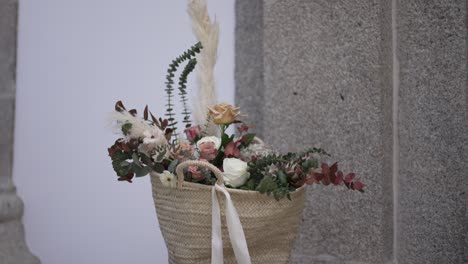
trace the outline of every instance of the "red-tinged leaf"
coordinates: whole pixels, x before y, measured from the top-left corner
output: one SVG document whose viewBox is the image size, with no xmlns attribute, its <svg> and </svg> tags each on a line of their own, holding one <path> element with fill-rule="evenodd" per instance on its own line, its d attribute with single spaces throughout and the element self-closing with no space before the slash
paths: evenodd
<svg viewBox="0 0 468 264">
<path fill-rule="evenodd" d="M 352 185 L 352 189 L 362 192 L 364 192 L 363 188 L 366 186 L 366 185 L 359 181 L 355 181 L 357 182 L 353 182 Z"/>
<path fill-rule="evenodd" d="M 322 171 L 322 175 L 321 180 L 317 180 L 322 182 L 322 184 L 327 185 L 329 185 L 331 182 L 331 168 L 326 163 L 322 163 L 321 165 Z"/>
<path fill-rule="evenodd" d="M 243 122 L 239 120 L 235 120 L 231 123 L 234 124 L 241 123 Z"/>
<path fill-rule="evenodd" d="M 137 150 L 140 144 L 138 139 L 131 139 L 125 144 L 128 148 L 129 149 L 125 151 L 136 150 Z"/>
<path fill-rule="evenodd" d="M 132 109 L 128 111 L 131 115 L 136 116 L 137 114 L 137 110 L 136 109 Z"/>
<path fill-rule="evenodd" d="M 125 152 L 129 152 L 130 150 L 130 149 L 129 145 L 123 142 L 122 141 L 119 145 L 120 149 Z"/>
<path fill-rule="evenodd" d="M 130 183 L 132 183 L 132 178 L 134 177 L 134 173 L 133 172 L 129 172 L 126 176 L 119 177 L 118 180 L 119 181 L 126 181 Z"/>
<path fill-rule="evenodd" d="M 231 142 L 225 147 L 224 152 L 224 154 L 228 157 L 239 157 L 240 153 L 240 151 L 238 147 L 236 146 L 236 142 Z"/>
<path fill-rule="evenodd" d="M 314 177 L 315 181 L 319 182 L 324 178 L 324 174 L 320 173 L 315 173 L 313 177 Z"/>
<path fill-rule="evenodd" d="M 324 175 L 323 179 L 322 180 L 322 184 L 325 184 L 323 185 L 328 186 L 331 182 L 330 176 L 328 175 Z"/>
<path fill-rule="evenodd" d="M 249 126 L 247 126 L 244 122 L 242 125 L 237 128 L 237 129 L 239 132 L 240 133 L 248 132 L 249 128 Z"/>
<path fill-rule="evenodd" d="M 342 171 L 339 171 L 338 170 L 337 175 L 333 183 L 334 185 L 338 185 L 342 183 L 343 182 L 343 178 L 344 176 Z"/>
<path fill-rule="evenodd" d="M 148 107 L 147 104 L 144 110 L 144 120 L 148 120 L 149 116 L 148 115 Z"/>
<path fill-rule="evenodd" d="M 306 181 L 305 183 L 309 185 L 314 184 L 312 183 L 316 182 L 316 180 L 314 176 L 315 172 L 314 174 L 313 172 L 306 175 Z"/>
<path fill-rule="evenodd" d="M 119 112 L 122 112 L 126 110 L 126 109 L 123 104 L 122 101 L 117 101 L 119 102 L 116 102 L 115 106 L 115 110 Z"/>
<path fill-rule="evenodd" d="M 355 173 L 350 173 L 345 177 L 344 181 L 346 181 L 344 182 L 348 184 L 352 182 L 352 180 L 356 177 Z"/>
<path fill-rule="evenodd" d="M 166 119 L 161 121 L 161 126 L 163 129 L 167 127 L 169 123 L 170 122 Z"/>
<path fill-rule="evenodd" d="M 119 151 L 119 150 L 116 146 L 116 145 L 111 146 L 113 147 L 108 148 L 108 154 L 112 159 Z"/>
<path fill-rule="evenodd" d="M 325 175 L 330 173 L 330 166 L 329 168 L 328 164 L 324 163 L 321 164 L 322 173 Z"/>
<path fill-rule="evenodd" d="M 335 174 L 336 173 L 338 169 L 338 165 L 336 161 L 330 168 L 330 172 L 331 174 Z"/>
<path fill-rule="evenodd" d="M 329 176 L 330 183 L 334 183 L 336 179 L 337 176 L 333 173 L 332 172 Z"/>
<path fill-rule="evenodd" d="M 167 141 L 170 141 L 173 131 L 174 130 L 170 128 L 166 128 L 165 133 L 165 137 Z"/>
</svg>

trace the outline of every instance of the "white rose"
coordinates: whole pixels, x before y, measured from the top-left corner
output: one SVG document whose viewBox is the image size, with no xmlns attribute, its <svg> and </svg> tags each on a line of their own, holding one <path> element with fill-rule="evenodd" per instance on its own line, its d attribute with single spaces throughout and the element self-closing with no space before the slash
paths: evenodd
<svg viewBox="0 0 468 264">
<path fill-rule="evenodd" d="M 160 174 L 160 179 L 163 185 L 167 187 L 174 188 L 176 187 L 176 178 L 173 174 L 166 170 Z"/>
<path fill-rule="evenodd" d="M 239 187 L 243 185 L 248 179 L 250 175 L 247 171 L 248 167 L 247 163 L 239 159 L 233 158 L 226 158 L 223 162 L 224 178 L 224 182 L 228 185 L 234 187 Z"/>
<path fill-rule="evenodd" d="M 221 144 L 221 139 L 215 136 L 206 136 L 197 141 L 197 148 L 199 148 L 202 143 L 211 142 L 213 142 L 215 146 L 215 149 L 218 150 L 220 148 Z"/>
</svg>

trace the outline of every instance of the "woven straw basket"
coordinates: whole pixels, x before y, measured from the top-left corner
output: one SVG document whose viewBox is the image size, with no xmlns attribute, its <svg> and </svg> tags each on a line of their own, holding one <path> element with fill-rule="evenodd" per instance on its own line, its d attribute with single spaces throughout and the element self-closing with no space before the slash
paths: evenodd
<svg viewBox="0 0 468 264">
<path fill-rule="evenodd" d="M 212 190 L 213 186 L 184 182 L 183 169 L 194 165 L 210 169 L 216 176 L 219 184 L 223 184 L 223 176 L 221 171 L 211 164 L 198 161 L 187 161 L 180 164 L 176 170 L 178 178 L 177 188 L 170 188 L 162 185 L 158 174 L 152 173 L 151 178 L 154 201 L 161 231 L 168 249 L 169 263 L 174 264 L 190 264 L 211 263 L 211 234 Z M 228 188 L 229 193 L 238 213 L 245 235 L 252 263 L 284 264 L 288 262 L 292 245 L 297 233 L 305 200 L 305 189 L 301 187 L 291 194 L 292 201 L 285 199 L 277 201 L 272 197 L 253 191 L 247 191 Z M 218 192 L 217 195 L 221 210 L 224 263 L 237 263 L 230 242 L 225 220 L 225 197 Z"/>
</svg>

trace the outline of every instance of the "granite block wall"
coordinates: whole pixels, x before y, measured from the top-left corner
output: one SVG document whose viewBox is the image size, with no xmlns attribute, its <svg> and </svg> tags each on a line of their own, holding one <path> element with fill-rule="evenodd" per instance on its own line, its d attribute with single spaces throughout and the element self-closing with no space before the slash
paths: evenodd
<svg viewBox="0 0 468 264">
<path fill-rule="evenodd" d="M 468 75 L 467 10 L 467 1 L 407 1 L 399 0 L 397 9 L 398 33 L 398 57 L 400 64 L 399 96 L 398 100 L 399 110 L 400 163 L 399 178 L 397 253 L 398 263 L 468 263 L 468 219 L 467 214 L 468 198 L 468 92 L 467 79 Z"/>
<path fill-rule="evenodd" d="M 291 257 L 291 263 L 397 263 L 468 263 L 468 214 L 466 209 L 468 180 L 467 57 L 467 1 L 456 1 L 316 0 L 260 1 L 236 0 L 236 102 L 250 114 L 263 138 L 283 151 L 296 151 L 308 146 L 323 147 L 333 154 L 345 170 L 355 170 L 369 185 L 367 193 L 362 195 L 323 187 L 310 188 L 302 228 Z"/>
</svg>

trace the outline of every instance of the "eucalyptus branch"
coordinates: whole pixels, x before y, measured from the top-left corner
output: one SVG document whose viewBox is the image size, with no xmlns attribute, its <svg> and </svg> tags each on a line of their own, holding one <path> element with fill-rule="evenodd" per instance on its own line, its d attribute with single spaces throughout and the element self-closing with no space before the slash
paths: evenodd
<svg viewBox="0 0 468 264">
<path fill-rule="evenodd" d="M 197 61 L 194 57 L 193 59 L 190 59 L 188 63 L 185 67 L 180 77 L 179 82 L 179 94 L 181 97 L 181 101 L 183 104 L 183 110 L 182 114 L 184 115 L 184 118 L 182 122 L 185 123 L 185 127 L 187 128 L 191 127 L 191 123 L 190 116 L 191 114 L 188 108 L 187 103 L 188 100 L 186 96 L 187 95 L 186 88 L 187 78 L 190 73 L 194 70 L 197 63 Z"/>
<path fill-rule="evenodd" d="M 177 121 L 176 123 L 175 118 L 174 105 L 172 101 L 174 88 L 173 87 L 174 81 L 173 79 L 178 68 L 184 61 L 191 60 L 195 58 L 196 54 L 200 52 L 202 48 L 202 44 L 199 42 L 186 51 L 180 56 L 173 60 L 168 69 L 166 77 L 166 89 L 165 89 L 167 96 L 166 113 L 167 119 L 169 122 L 169 126 L 172 130 L 172 136 L 174 137 L 174 141 L 177 137 L 176 128 Z M 189 72 L 188 71 L 187 76 Z"/>
</svg>

